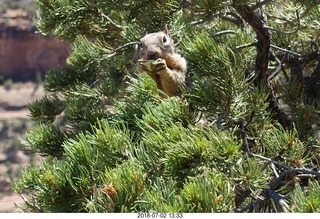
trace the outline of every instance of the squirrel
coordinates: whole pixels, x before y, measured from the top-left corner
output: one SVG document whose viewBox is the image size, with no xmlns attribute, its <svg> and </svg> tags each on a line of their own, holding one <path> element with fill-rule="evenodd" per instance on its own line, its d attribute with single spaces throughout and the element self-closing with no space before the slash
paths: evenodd
<svg viewBox="0 0 320 219">
<path fill-rule="evenodd" d="M 141 51 L 140 49 L 138 64 L 139 64 L 138 69 L 141 72 L 146 72 L 155 82 L 158 88 L 163 91 L 169 96 L 181 96 L 181 87 L 185 82 L 185 76 L 187 69 L 187 64 L 185 59 L 181 55 L 177 53 L 172 39 L 166 25 L 163 31 L 147 34 L 140 39 L 141 45 Z"/>
</svg>

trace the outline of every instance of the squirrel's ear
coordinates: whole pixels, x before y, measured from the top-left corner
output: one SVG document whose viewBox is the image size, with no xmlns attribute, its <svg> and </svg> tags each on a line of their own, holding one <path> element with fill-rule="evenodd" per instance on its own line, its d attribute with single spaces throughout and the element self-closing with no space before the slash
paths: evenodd
<svg viewBox="0 0 320 219">
<path fill-rule="evenodd" d="M 146 36 L 148 33 L 146 29 L 145 28 L 143 35 L 144 36 Z"/>
<path fill-rule="evenodd" d="M 163 31 L 166 35 L 170 35 L 167 24 L 165 24 L 164 31 Z"/>
</svg>

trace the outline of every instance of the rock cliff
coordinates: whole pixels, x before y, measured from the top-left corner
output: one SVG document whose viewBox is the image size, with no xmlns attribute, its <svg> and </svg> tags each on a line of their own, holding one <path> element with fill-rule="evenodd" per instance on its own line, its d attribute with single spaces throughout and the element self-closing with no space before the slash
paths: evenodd
<svg viewBox="0 0 320 219">
<path fill-rule="evenodd" d="M 70 51 L 69 46 L 57 38 L 44 36 L 36 32 L 36 29 L 30 17 L 24 12 L 20 10 L 7 10 L 4 14 L 0 15 L 0 76 L 3 76 L 21 80 L 25 80 L 34 79 L 37 72 L 44 74 L 50 67 L 63 67 L 65 64 Z"/>
</svg>

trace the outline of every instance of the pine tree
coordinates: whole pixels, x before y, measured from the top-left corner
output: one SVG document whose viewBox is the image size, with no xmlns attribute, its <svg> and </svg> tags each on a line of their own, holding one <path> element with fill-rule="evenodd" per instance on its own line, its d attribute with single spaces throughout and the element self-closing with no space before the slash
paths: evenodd
<svg viewBox="0 0 320 219">
<path fill-rule="evenodd" d="M 29 104 L 30 116 L 36 125 L 28 131 L 23 143 L 31 150 L 42 155 L 43 161 L 40 167 L 29 167 L 14 185 L 15 191 L 19 193 L 28 192 L 27 200 L 20 208 L 27 212 L 320 212 L 319 185 L 320 172 L 319 139 L 315 134 L 319 130 L 320 32 L 319 15 L 320 11 L 319 0 L 278 1 L 236 0 L 179 1 L 175 0 L 112 0 L 36 0 L 38 7 L 37 27 L 42 34 L 58 36 L 70 44 L 72 50 L 65 69 L 52 69 L 47 73 L 44 83 L 46 94 L 42 99 Z M 161 30 L 167 24 L 179 49 L 188 61 L 188 81 L 181 97 L 161 97 L 152 78 L 135 70 L 138 57 L 139 41 L 144 31 L 153 32 Z"/>
</svg>

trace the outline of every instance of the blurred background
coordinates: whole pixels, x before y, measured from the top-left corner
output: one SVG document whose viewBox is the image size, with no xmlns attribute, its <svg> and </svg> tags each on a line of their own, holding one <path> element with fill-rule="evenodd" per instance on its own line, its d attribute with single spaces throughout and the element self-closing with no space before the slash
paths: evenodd
<svg viewBox="0 0 320 219">
<path fill-rule="evenodd" d="M 57 68 L 64 67 L 70 50 L 67 44 L 56 38 L 52 37 L 44 36 L 38 33 L 35 25 L 37 8 L 33 0 L 0 0 L 0 212 L 20 212 L 14 205 L 23 202 L 22 197 L 12 191 L 11 183 L 21 176 L 22 169 L 31 164 L 37 165 L 41 161 L 39 157 L 31 154 L 20 142 L 28 128 L 34 124 L 28 116 L 27 104 L 32 101 L 42 97 L 44 93 L 42 84 L 46 71 L 52 67 Z"/>
</svg>

